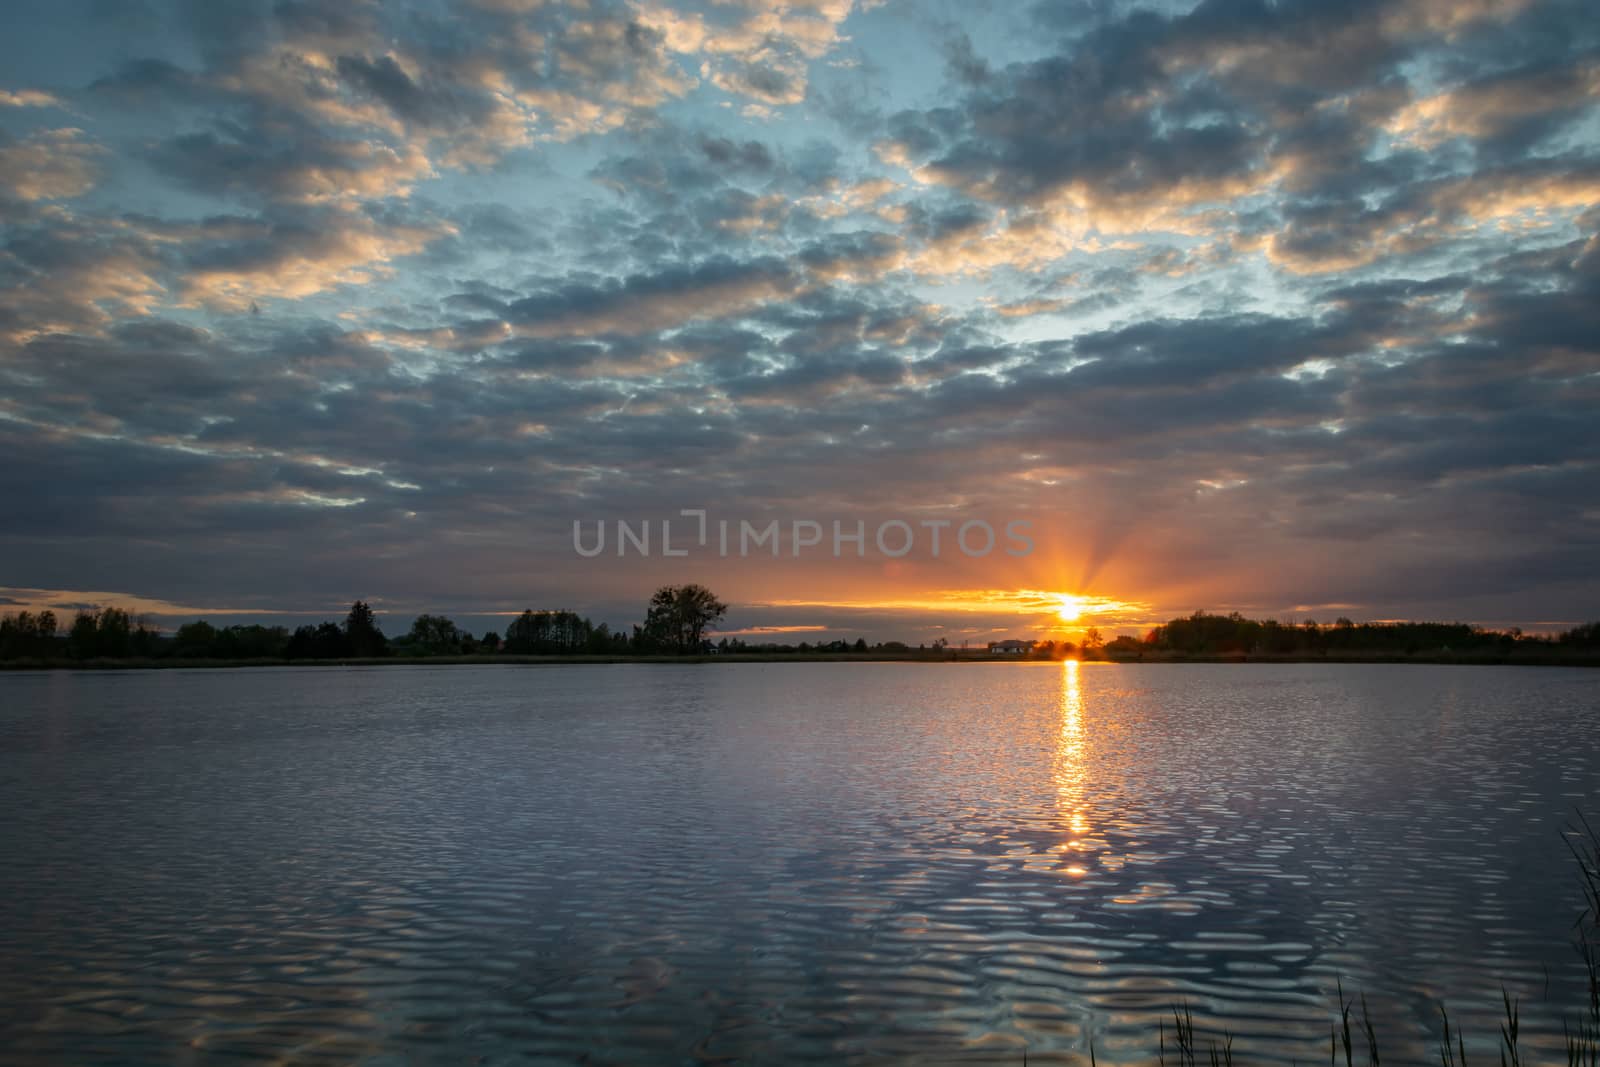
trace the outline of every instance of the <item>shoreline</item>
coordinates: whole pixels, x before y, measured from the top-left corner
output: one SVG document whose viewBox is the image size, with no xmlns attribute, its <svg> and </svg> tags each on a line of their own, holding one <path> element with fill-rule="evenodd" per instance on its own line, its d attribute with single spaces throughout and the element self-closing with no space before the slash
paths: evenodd
<svg viewBox="0 0 1600 1067">
<path fill-rule="evenodd" d="M 219 659 L 145 658 L 73 660 L 0 660 L 0 673 L 23 671 L 98 671 L 312 667 L 465 666 L 672 665 L 731 663 L 893 663 L 960 664 L 983 663 L 1028 664 L 1059 663 L 1067 660 L 994 655 L 948 649 L 942 654 L 930 652 L 792 653 L 741 652 L 679 656 L 663 655 L 482 655 L 308 659 Z M 1316 656 L 1253 654 L 1217 654 L 1199 655 L 1153 652 L 1139 656 L 1107 655 L 1068 658 L 1082 662 L 1122 665 L 1163 664 L 1386 664 L 1557 667 L 1600 667 L 1600 654 L 1503 655 L 1431 653 L 1414 654 L 1352 653 Z"/>
</svg>

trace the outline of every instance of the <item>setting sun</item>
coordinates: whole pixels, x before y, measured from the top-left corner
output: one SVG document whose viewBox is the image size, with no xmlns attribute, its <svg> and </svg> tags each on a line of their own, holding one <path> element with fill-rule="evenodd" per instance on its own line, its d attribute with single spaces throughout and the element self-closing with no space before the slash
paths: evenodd
<svg viewBox="0 0 1600 1067">
<path fill-rule="evenodd" d="M 1070 594 L 1059 594 L 1056 612 L 1059 619 L 1064 622 L 1074 622 L 1080 619 L 1084 610 L 1084 603 L 1081 598 Z"/>
</svg>

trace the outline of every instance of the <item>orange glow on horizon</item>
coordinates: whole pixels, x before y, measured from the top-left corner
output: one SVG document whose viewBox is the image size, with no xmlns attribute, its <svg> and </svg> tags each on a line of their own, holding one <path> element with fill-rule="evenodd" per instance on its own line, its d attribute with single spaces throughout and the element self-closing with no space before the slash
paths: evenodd
<svg viewBox="0 0 1600 1067">
<path fill-rule="evenodd" d="M 1048 630 L 1059 632 L 1068 624 L 1093 616 L 1098 626 L 1134 628 L 1149 625 L 1151 605 L 1142 602 L 1034 589 L 968 589 L 931 591 L 921 596 L 894 595 L 877 598 L 786 598 L 764 599 L 757 602 L 761 607 L 824 608 L 911 612 L 937 614 L 989 615 L 999 617 L 1034 617 Z"/>
</svg>

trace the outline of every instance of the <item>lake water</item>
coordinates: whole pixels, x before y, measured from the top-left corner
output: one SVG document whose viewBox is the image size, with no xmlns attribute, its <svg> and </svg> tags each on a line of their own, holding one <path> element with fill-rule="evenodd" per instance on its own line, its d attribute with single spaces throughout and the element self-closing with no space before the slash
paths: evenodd
<svg viewBox="0 0 1600 1067">
<path fill-rule="evenodd" d="M 822 1063 L 1082 1063 L 1091 1037 L 1100 1063 L 1155 1062 L 1155 1023 L 1183 1001 L 1202 1030 L 1226 1027 L 1249 1063 L 1319 1062 L 1326 1054 L 1335 978 L 1368 996 L 1386 1064 L 1431 1061 L 1440 997 L 1493 1061 L 1502 986 L 1521 999 L 1525 1049 L 1559 1049 L 1562 1013 L 1576 1018 L 1585 990 L 1570 935 L 1582 901 L 1560 830 L 1578 804 L 1600 815 L 1600 673 L 1558 669 L 1354 665 L 794 664 L 333 669 L 0 674 L 0 1058 L 9 1063 Z"/>
</svg>

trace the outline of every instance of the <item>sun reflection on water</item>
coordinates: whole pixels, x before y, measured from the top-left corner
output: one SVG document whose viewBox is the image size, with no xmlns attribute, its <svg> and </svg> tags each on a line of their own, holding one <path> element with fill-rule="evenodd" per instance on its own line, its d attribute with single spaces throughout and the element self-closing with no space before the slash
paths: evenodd
<svg viewBox="0 0 1600 1067">
<path fill-rule="evenodd" d="M 1083 853 L 1086 845 L 1085 839 L 1093 830 L 1089 819 L 1088 778 L 1083 697 L 1080 675 L 1081 665 L 1078 660 L 1065 660 L 1062 666 L 1061 712 L 1062 722 L 1055 769 L 1059 809 L 1071 837 L 1063 851 L 1072 854 Z M 1086 873 L 1085 867 L 1076 862 L 1066 868 L 1067 873 L 1080 876 Z"/>
</svg>

